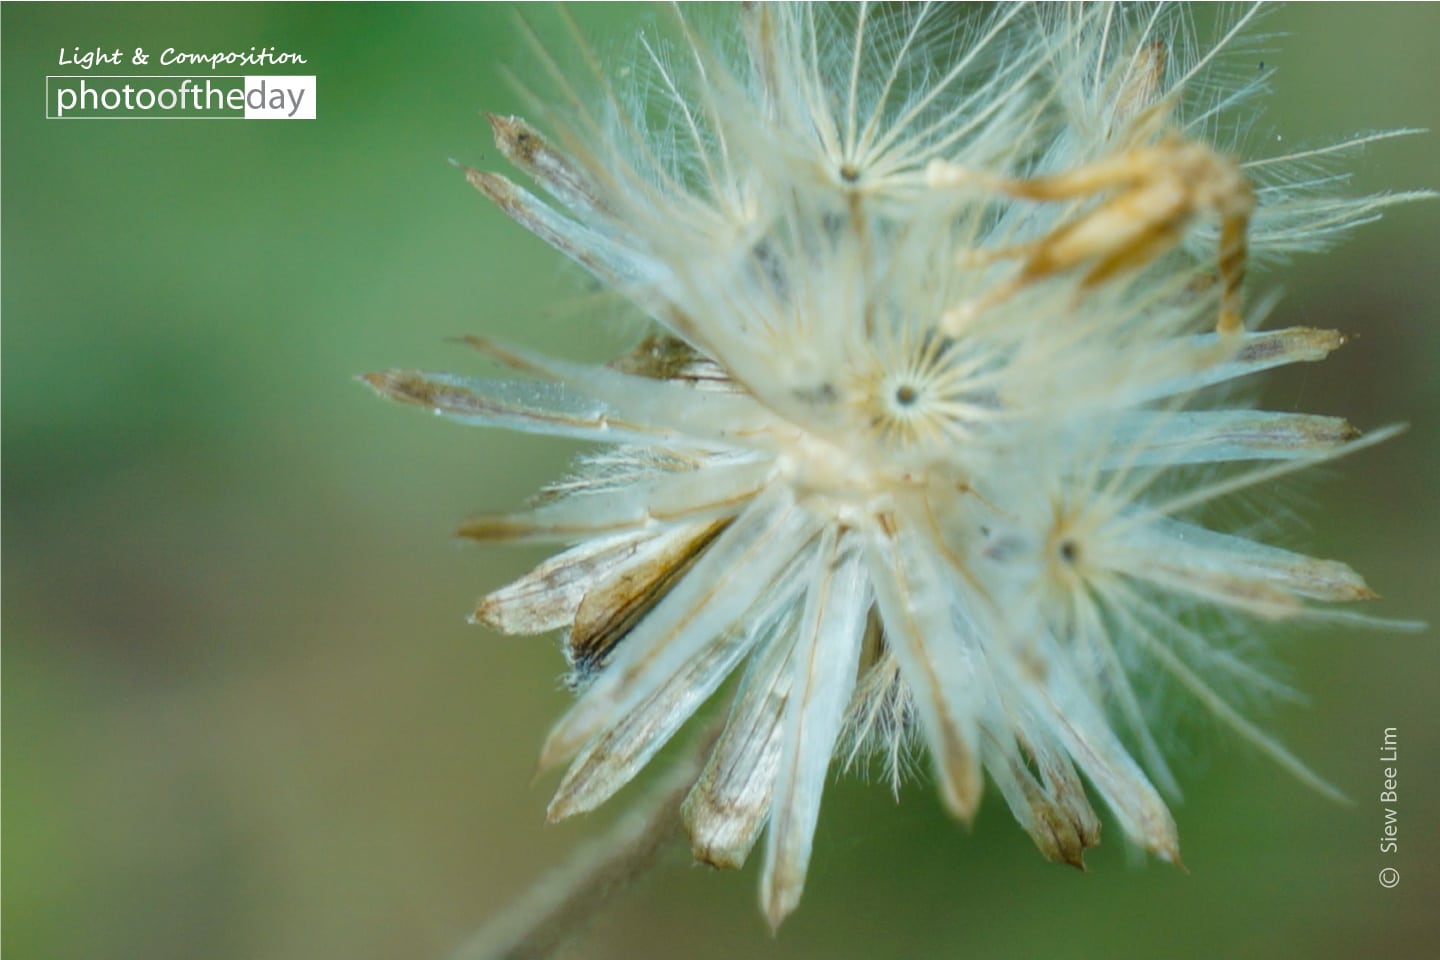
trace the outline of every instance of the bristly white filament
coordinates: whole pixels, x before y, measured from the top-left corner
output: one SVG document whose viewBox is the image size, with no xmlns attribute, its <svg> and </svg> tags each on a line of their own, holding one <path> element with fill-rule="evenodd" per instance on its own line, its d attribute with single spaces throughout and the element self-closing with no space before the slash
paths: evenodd
<svg viewBox="0 0 1440 960">
<path fill-rule="evenodd" d="M 1158 788 L 1179 790 L 1146 707 L 1147 674 L 1169 676 L 1178 691 L 1306 781 L 1331 789 L 1237 709 L 1234 692 L 1273 693 L 1273 684 L 1194 623 L 1197 612 L 1269 620 L 1373 620 L 1324 606 L 1374 597 L 1352 569 L 1209 526 L 1212 502 L 1380 440 L 1333 416 L 1255 410 L 1231 403 L 1231 384 L 1273 367 L 1321 360 L 1344 341 L 1336 332 L 1296 328 L 1259 333 L 1260 308 L 1227 328 L 1247 259 L 1311 248 L 1410 195 L 1331 198 L 1335 158 L 1391 134 L 1371 134 L 1281 157 L 1230 159 L 1265 77 L 1234 78 L 1225 66 L 1260 14 L 1249 7 L 1206 49 L 1172 5 L 999 7 L 969 20 L 948 5 L 745 4 L 736 27 L 711 41 L 679 10 L 677 48 L 641 38 L 638 91 L 618 88 L 582 40 L 575 75 L 538 41 L 535 48 L 558 105 L 531 97 L 547 132 L 515 117 L 490 117 L 500 151 L 541 190 L 537 194 L 497 173 L 467 170 L 470 181 L 510 216 L 633 303 L 658 332 L 607 367 L 557 360 L 474 337 L 471 344 L 513 373 L 497 379 L 391 370 L 364 378 L 382 393 L 464 422 L 609 444 L 525 511 L 472 518 L 460 531 L 471 539 L 557 542 L 565 551 L 481 601 L 474 619 L 508 633 L 564 629 L 577 701 L 548 736 L 541 764 L 570 764 L 548 812 L 556 819 L 594 808 L 622 788 L 736 672 L 727 722 L 682 810 L 698 860 L 738 867 L 766 829 L 761 901 L 773 926 L 799 904 L 831 758 L 883 757 L 896 783 L 911 744 L 924 744 L 947 809 L 968 821 L 990 780 L 1045 856 L 1078 866 L 1101 832 L 1083 782 L 1105 801 L 1127 838 L 1164 859 L 1179 859 L 1177 830 Z M 1214 181 L 1193 182 L 1165 164 L 1184 162 Z"/>
</svg>

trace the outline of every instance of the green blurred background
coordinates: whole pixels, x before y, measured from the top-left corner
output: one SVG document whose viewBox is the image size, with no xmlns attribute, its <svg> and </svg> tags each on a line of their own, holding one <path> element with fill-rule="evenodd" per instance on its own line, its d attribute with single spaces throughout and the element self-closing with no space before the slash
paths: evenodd
<svg viewBox="0 0 1440 960">
<path fill-rule="evenodd" d="M 479 110 L 519 111 L 500 67 L 536 74 L 507 6 L 5 5 L 3 12 L 4 951 L 7 958 L 438 958 L 611 818 L 633 791 L 590 819 L 547 827 L 542 814 L 554 777 L 530 783 L 537 744 L 566 702 L 552 639 L 500 639 L 462 621 L 473 599 L 539 559 L 539 550 L 456 549 L 448 534 L 467 512 L 512 505 L 562 469 L 573 450 L 560 443 L 464 429 L 374 399 L 352 375 L 393 365 L 467 369 L 475 360 L 446 337 L 479 330 L 572 355 L 605 352 L 634 330 L 467 186 L 445 159 L 501 167 Z M 572 952 L 585 957 L 1422 957 L 1440 943 L 1440 758 L 1434 707 L 1440 663 L 1433 637 L 1325 629 L 1286 642 L 1279 655 L 1313 703 L 1277 711 L 1268 723 L 1356 802 L 1334 806 L 1223 735 L 1196 737 L 1180 767 L 1187 796 L 1176 808 L 1189 873 L 1128 856 L 1112 824 L 1086 875 L 1044 863 L 992 795 L 971 833 L 946 821 L 929 784 L 910 784 L 897 807 L 883 787 L 846 777 L 830 790 L 805 903 L 772 942 L 756 909 L 756 878 L 690 868 L 682 851 L 604 917 Z M 1297 538 L 1319 554 L 1347 558 L 1387 597 L 1375 612 L 1440 622 L 1440 270 L 1439 206 L 1398 208 L 1335 251 L 1256 278 L 1289 293 L 1273 323 L 1339 327 L 1360 336 L 1330 361 L 1273 379 L 1269 406 L 1345 415 L 1363 427 L 1408 420 L 1409 434 L 1332 468 L 1298 509 L 1315 524 Z M 1439 6 L 1294 6 L 1270 16 L 1266 63 L 1280 68 L 1268 122 L 1290 144 L 1358 130 L 1440 125 Z M 42 86 L 62 47 L 245 49 L 254 43 L 304 53 L 318 79 L 318 120 L 305 123 L 46 122 Z M 1357 190 L 1440 186 L 1437 140 L 1432 134 L 1377 146 L 1353 162 Z M 1400 728 L 1401 853 L 1381 857 L 1378 742 L 1386 725 Z M 653 8 L 586 7 L 575 12 L 601 46 L 662 15 Z M 1375 876 L 1388 863 L 1402 872 L 1398 889 L 1381 890 Z"/>
</svg>

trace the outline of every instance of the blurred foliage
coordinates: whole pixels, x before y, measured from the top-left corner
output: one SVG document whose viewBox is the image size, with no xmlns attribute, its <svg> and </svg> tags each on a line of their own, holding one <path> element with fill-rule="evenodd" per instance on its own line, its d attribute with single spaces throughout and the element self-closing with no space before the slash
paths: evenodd
<svg viewBox="0 0 1440 960">
<path fill-rule="evenodd" d="M 4 5 L 3 14 L 4 953 L 10 958 L 438 958 L 614 813 L 551 828 L 542 823 L 549 778 L 530 784 L 534 750 L 565 702 L 553 641 L 498 639 L 462 622 L 469 600 L 535 562 L 538 551 L 454 550 L 446 535 L 468 510 L 514 504 L 567 461 L 564 444 L 467 430 L 374 401 L 352 375 L 393 365 L 465 369 L 473 360 L 446 337 L 477 330 L 564 352 L 600 351 L 632 330 L 578 281 L 558 294 L 559 260 L 485 204 L 444 161 L 500 165 L 478 111 L 520 112 L 500 68 L 536 73 L 513 11 L 492 5 Z M 736 877 L 686 867 L 683 852 L 588 934 L 577 957 L 1433 956 L 1440 858 L 1434 637 L 1334 630 L 1309 630 L 1280 653 L 1314 703 L 1270 718 L 1293 748 L 1356 799 L 1351 807 L 1328 804 L 1222 735 L 1196 743 L 1177 811 L 1189 872 L 1128 858 L 1113 828 L 1085 876 L 1043 862 L 992 796 L 970 834 L 945 820 L 927 783 L 909 785 L 897 806 L 882 786 L 842 777 L 827 801 L 805 905 L 772 943 L 756 910 L 753 868 Z M 1347 415 L 1364 427 L 1409 420 L 1410 434 L 1335 467 L 1301 507 L 1314 551 L 1351 560 L 1387 597 L 1378 612 L 1439 621 L 1440 287 L 1435 204 L 1401 208 L 1336 251 L 1255 278 L 1288 293 L 1272 323 L 1339 327 L 1359 337 L 1329 363 L 1277 377 L 1267 389 L 1270 406 Z M 1288 7 L 1268 19 L 1279 91 L 1261 129 L 1289 144 L 1367 128 L 1440 127 L 1437 6 L 1333 5 Z M 256 44 L 304 53 L 318 78 L 318 120 L 307 123 L 46 122 L 42 89 L 62 47 L 243 49 Z M 1378 146 L 1353 163 L 1358 189 L 1437 187 L 1437 139 L 1431 134 Z M 1400 728 L 1401 887 L 1380 890 L 1378 741 L 1384 726 Z M 586 7 L 575 12 L 602 49 L 664 13 L 652 7 Z"/>
</svg>

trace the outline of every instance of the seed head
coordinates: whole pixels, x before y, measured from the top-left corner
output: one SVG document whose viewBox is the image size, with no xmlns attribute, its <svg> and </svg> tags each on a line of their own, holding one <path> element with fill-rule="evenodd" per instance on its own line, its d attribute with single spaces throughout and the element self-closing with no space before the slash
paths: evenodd
<svg viewBox="0 0 1440 960">
<path fill-rule="evenodd" d="M 583 47 L 578 80 L 536 48 L 561 97 L 540 131 L 520 118 L 490 116 L 499 151 L 547 195 L 541 198 L 498 173 L 466 170 L 469 181 L 513 219 L 582 266 L 652 319 L 655 333 L 608 366 L 581 365 L 472 337 L 470 343 L 519 376 L 495 380 L 394 370 L 365 378 L 382 393 L 468 423 L 596 441 L 604 446 L 525 511 L 469 520 L 462 537 L 566 544 L 565 550 L 480 602 L 474 619 L 506 633 L 564 630 L 576 702 L 548 736 L 541 764 L 569 766 L 548 811 L 554 820 L 594 808 L 627 783 L 734 673 L 727 723 L 682 810 L 698 860 L 739 866 L 767 827 L 761 905 L 775 926 L 799 903 L 829 765 L 881 756 L 897 786 L 912 741 L 926 750 L 947 809 L 966 822 L 975 815 L 987 777 L 1045 856 L 1078 866 L 1101 832 L 1089 795 L 1100 797 L 1128 839 L 1165 860 L 1178 860 L 1177 829 L 1157 788 L 1176 789 L 1143 704 L 1156 675 L 1307 782 L 1331 790 L 1231 704 L 1237 692 L 1275 687 L 1229 649 L 1244 620 L 1367 620 L 1329 606 L 1375 596 L 1347 565 L 1294 553 L 1215 524 L 1210 507 L 1237 492 L 1383 439 L 1329 416 L 1262 411 L 1235 402 L 1231 384 L 1276 366 L 1321 360 L 1344 341 L 1336 332 L 1298 328 L 1263 332 L 1241 297 L 1251 261 L 1313 247 L 1405 196 L 1333 198 L 1328 162 L 1382 134 L 1281 157 L 1238 158 L 1233 138 L 1267 78 L 1230 68 L 1257 10 L 1244 11 L 1213 47 L 1196 45 L 1183 9 L 1004 5 L 966 20 L 945 5 L 744 5 L 718 40 L 702 40 L 682 13 L 674 51 L 641 39 L 637 86 L 622 92 Z"/>
</svg>

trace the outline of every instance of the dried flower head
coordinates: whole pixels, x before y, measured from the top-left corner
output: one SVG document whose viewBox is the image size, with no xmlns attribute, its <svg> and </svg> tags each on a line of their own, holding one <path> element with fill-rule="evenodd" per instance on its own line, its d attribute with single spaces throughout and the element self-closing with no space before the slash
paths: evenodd
<svg viewBox="0 0 1440 960">
<path fill-rule="evenodd" d="M 744 5 L 735 36 L 702 42 L 683 13 L 674 51 L 640 40 L 643 65 L 631 90 L 618 90 L 581 41 L 577 81 L 536 45 L 563 104 L 544 111 L 547 134 L 514 117 L 490 117 L 500 152 L 549 196 L 546 200 L 497 173 L 466 170 L 469 181 L 512 218 L 581 265 L 655 321 L 656 332 L 607 367 L 558 360 L 476 338 L 472 345 L 524 377 L 498 380 L 394 370 L 365 378 L 383 394 L 470 423 L 605 443 L 526 511 L 471 519 L 459 532 L 475 540 L 567 543 L 566 550 L 481 602 L 474 618 L 507 634 L 564 630 L 577 702 L 548 736 L 542 764 L 570 764 L 548 812 L 554 820 L 594 808 L 629 781 L 733 673 L 739 673 L 724 728 L 682 810 L 697 858 L 721 866 L 741 865 L 767 824 L 761 901 L 772 925 L 797 906 L 828 768 L 879 755 L 898 784 L 912 739 L 926 748 L 946 807 L 961 820 L 975 815 L 987 776 L 1045 856 L 1077 865 L 1101 833 L 1084 780 L 1133 842 L 1167 861 L 1179 857 L 1175 824 L 1156 786 L 1175 788 L 1147 714 L 1147 678 L 1159 677 L 1306 781 L 1330 790 L 1235 707 L 1236 690 L 1274 687 L 1230 648 L 1245 619 L 1368 620 L 1327 606 L 1374 597 L 1353 570 L 1217 527 L 1211 507 L 1234 493 L 1380 440 L 1335 417 L 1255 410 L 1234 402 L 1230 383 L 1281 365 L 1320 360 L 1344 341 L 1338 332 L 1297 328 L 1261 332 L 1240 299 L 1247 263 L 1317 246 L 1405 196 L 1332 198 L 1330 159 L 1388 133 L 1278 157 L 1235 159 L 1248 108 L 1266 82 L 1240 44 L 1257 11 L 1243 11 L 1212 48 L 1197 47 L 1183 7 L 1000 6 L 966 20 L 946 5 Z"/>
</svg>

